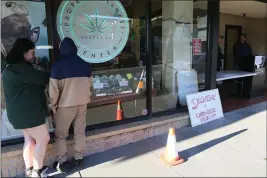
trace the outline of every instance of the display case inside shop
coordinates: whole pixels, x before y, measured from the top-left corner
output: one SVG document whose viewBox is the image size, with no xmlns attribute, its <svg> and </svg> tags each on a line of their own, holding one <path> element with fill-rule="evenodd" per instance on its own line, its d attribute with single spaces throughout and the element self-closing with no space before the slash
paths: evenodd
<svg viewBox="0 0 267 178">
<path fill-rule="evenodd" d="M 137 95 L 141 95 L 145 89 L 145 69 L 141 67 L 138 67 L 134 68 L 129 68 L 117 69 L 105 70 L 94 72 L 93 73 L 92 87 L 91 94 L 93 99 L 98 97 L 111 96 L 116 96 L 126 94 L 130 94 L 132 93 Z"/>
</svg>

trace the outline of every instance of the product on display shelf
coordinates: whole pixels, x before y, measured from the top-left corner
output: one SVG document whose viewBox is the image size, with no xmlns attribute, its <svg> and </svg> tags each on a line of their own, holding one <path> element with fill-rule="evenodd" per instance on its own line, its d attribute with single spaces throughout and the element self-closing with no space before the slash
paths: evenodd
<svg viewBox="0 0 267 178">
<path fill-rule="evenodd" d="M 108 77 L 105 75 L 104 74 L 101 78 L 101 82 L 104 83 L 108 83 Z"/>
<path fill-rule="evenodd" d="M 118 80 L 116 81 L 120 81 L 122 78 L 122 76 L 118 74 L 117 74 L 115 78 Z"/>
<path fill-rule="evenodd" d="M 109 80 L 110 86 L 115 86 L 117 81 L 116 80 L 114 75 L 110 75 Z"/>
<path fill-rule="evenodd" d="M 96 75 L 97 76 L 93 77 L 93 83 L 99 82 L 100 84 L 100 77 Z"/>
</svg>

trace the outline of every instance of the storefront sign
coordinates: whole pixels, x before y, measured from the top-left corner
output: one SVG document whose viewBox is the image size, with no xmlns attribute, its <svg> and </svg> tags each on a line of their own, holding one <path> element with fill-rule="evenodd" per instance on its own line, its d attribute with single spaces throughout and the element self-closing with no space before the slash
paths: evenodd
<svg viewBox="0 0 267 178">
<path fill-rule="evenodd" d="M 127 16 L 126 12 L 122 4 L 118 1 L 88 1 L 77 0 L 73 1 L 62 1 L 58 11 L 57 18 L 57 29 L 61 40 L 65 37 L 69 37 L 73 39 L 78 49 L 78 55 L 86 61 L 92 63 L 102 63 L 110 60 L 114 58 L 122 51 L 126 44 L 128 40 L 129 32 L 129 20 Z"/>
<path fill-rule="evenodd" d="M 224 117 L 221 103 L 220 96 L 217 88 L 213 90 L 211 90 L 188 95 L 186 96 L 189 113 L 192 127 L 194 127 L 214 120 L 217 119 Z"/>
<path fill-rule="evenodd" d="M 200 38 L 194 38 L 193 41 L 193 55 L 201 55 L 202 43 Z"/>
</svg>

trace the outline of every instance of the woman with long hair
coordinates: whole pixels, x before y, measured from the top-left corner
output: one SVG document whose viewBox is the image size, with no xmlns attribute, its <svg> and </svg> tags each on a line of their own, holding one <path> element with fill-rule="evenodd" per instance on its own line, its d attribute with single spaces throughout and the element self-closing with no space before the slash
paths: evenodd
<svg viewBox="0 0 267 178">
<path fill-rule="evenodd" d="M 23 133 L 25 142 L 24 145 L 23 153 L 26 169 L 26 177 L 47 177 L 46 170 L 47 172 L 47 167 L 43 165 L 44 158 L 46 151 L 47 145 L 50 139 L 48 130 L 45 119 L 48 113 L 46 98 L 44 90 L 49 80 L 49 73 L 36 70 L 32 64 L 35 58 L 35 46 L 33 42 L 27 39 L 19 38 L 21 39 L 17 39 L 7 56 L 7 64 L 2 74 L 4 93 L 6 100 L 6 106 L 8 119 L 15 129 L 20 129 Z"/>
</svg>

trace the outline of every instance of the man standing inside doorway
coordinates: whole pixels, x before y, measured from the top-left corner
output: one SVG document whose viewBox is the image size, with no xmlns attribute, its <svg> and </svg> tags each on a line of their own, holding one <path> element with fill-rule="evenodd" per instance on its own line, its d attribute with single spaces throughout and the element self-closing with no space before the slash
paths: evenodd
<svg viewBox="0 0 267 178">
<path fill-rule="evenodd" d="M 233 48 L 234 60 L 234 64 L 236 69 L 240 67 L 240 63 L 241 63 L 244 58 L 245 60 L 245 58 L 253 55 L 252 50 L 252 49 L 249 43 L 247 43 L 246 39 L 246 35 L 244 34 L 240 34 L 239 37 L 239 41 L 235 44 Z"/>
<path fill-rule="evenodd" d="M 217 63 L 217 71 L 221 71 L 223 67 L 222 65 L 222 61 L 224 57 L 223 52 L 222 54 L 222 50 L 220 46 L 221 41 L 223 38 L 221 35 L 218 39 L 218 48 Z"/>
<path fill-rule="evenodd" d="M 68 172 L 73 166 L 79 169 L 81 169 L 83 165 L 83 160 L 85 144 L 85 137 L 86 119 L 87 105 L 90 101 L 91 73 L 91 65 L 80 58 L 77 54 L 77 48 L 73 40 L 69 38 L 64 38 L 60 45 L 60 59 L 55 62 L 52 67 L 51 72 L 49 87 L 50 109 L 54 112 L 55 134 L 55 138 L 57 153 L 57 162 L 52 166 L 56 167 L 59 172 Z M 74 127 L 74 155 L 73 161 L 67 162 L 67 143 L 66 139 L 69 134 L 69 129 L 72 123 Z"/>
</svg>

